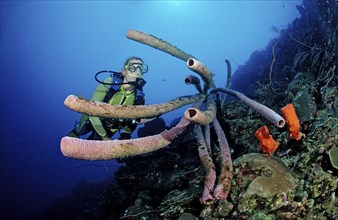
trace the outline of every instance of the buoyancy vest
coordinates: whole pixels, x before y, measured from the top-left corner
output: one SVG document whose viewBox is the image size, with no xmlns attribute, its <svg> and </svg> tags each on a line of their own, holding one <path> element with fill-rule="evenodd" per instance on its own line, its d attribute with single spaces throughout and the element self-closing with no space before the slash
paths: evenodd
<svg viewBox="0 0 338 220">
<path fill-rule="evenodd" d="M 108 103 L 117 92 L 120 91 L 121 85 L 116 85 L 123 82 L 123 78 L 122 73 L 114 73 L 103 81 L 108 84 L 114 83 L 115 85 L 106 85 L 102 84 L 98 85 L 93 94 L 91 100 L 96 101 L 104 102 Z M 89 121 L 95 131 L 102 137 L 107 134 L 106 128 L 106 122 L 104 127 L 102 123 L 102 118 L 96 116 L 82 115 L 81 119 L 79 123 L 75 128 L 77 132 L 81 131 L 85 124 Z M 144 94 L 141 88 L 135 87 L 135 91 L 133 96 L 134 100 L 130 101 L 128 99 L 128 103 L 124 104 L 135 105 L 144 105 Z M 110 104 L 115 104 L 112 100 Z"/>
<path fill-rule="evenodd" d="M 115 73 L 111 75 L 111 76 L 104 80 L 104 82 L 113 84 L 110 87 L 106 85 L 99 85 L 96 89 L 93 95 L 92 100 L 105 102 L 111 104 L 139 105 L 144 105 L 145 102 L 144 97 L 145 95 L 141 88 L 135 86 L 135 90 L 131 93 L 127 94 L 123 89 L 122 84 L 119 84 L 123 82 L 123 77 L 122 73 Z M 107 135 L 106 131 L 107 127 L 106 125 L 107 121 L 114 121 L 112 120 L 106 120 L 103 125 L 101 118 L 94 116 L 89 116 L 89 120 L 91 123 L 95 131 L 101 136 Z M 122 101 L 123 97 L 126 99 Z"/>
<path fill-rule="evenodd" d="M 118 73 L 115 73 L 111 75 L 112 79 L 111 82 L 112 84 L 109 90 L 110 91 L 107 91 L 106 95 L 102 101 L 108 103 L 114 95 L 116 93 L 121 90 L 121 83 L 123 83 L 123 78 L 122 73 L 116 74 Z M 144 97 L 145 95 L 142 89 L 138 87 L 135 87 L 135 92 L 134 103 L 131 103 L 131 105 L 144 105 L 145 102 Z"/>
</svg>

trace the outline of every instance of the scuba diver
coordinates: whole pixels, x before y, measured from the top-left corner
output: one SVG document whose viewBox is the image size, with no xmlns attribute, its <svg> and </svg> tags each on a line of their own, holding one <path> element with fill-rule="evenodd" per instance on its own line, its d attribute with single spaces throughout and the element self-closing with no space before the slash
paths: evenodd
<svg viewBox="0 0 338 220">
<path fill-rule="evenodd" d="M 121 72 L 107 71 L 101 71 L 96 74 L 95 79 L 100 83 L 95 90 L 91 99 L 91 100 L 105 102 L 112 105 L 144 105 L 145 101 L 144 99 L 143 86 L 145 85 L 146 81 L 142 78 L 144 73 L 148 72 L 148 66 L 144 64 L 143 60 L 138 57 L 130 57 L 125 61 L 124 66 Z M 86 115 L 82 115 L 80 122 L 76 123 L 74 129 L 67 136 L 78 138 L 91 132 L 87 139 L 90 140 L 110 140 L 114 134 L 118 131 L 120 135 L 118 139 L 121 140 L 131 138 L 131 134 L 136 128 L 139 121 L 130 119 L 125 119 L 105 118 Z M 108 72 L 112 74 L 102 82 L 97 78 L 98 74 Z"/>
</svg>

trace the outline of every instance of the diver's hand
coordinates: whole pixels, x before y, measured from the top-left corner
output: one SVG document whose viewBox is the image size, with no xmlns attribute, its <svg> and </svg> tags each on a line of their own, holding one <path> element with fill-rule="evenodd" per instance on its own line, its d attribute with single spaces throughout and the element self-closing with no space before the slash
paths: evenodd
<svg viewBox="0 0 338 220">
<path fill-rule="evenodd" d="M 112 140 L 106 135 L 102 137 L 101 137 L 103 141 L 107 141 Z"/>
<path fill-rule="evenodd" d="M 152 118 L 145 118 L 139 119 L 138 125 L 139 124 L 143 124 L 151 121 L 159 117 L 154 117 Z"/>
</svg>

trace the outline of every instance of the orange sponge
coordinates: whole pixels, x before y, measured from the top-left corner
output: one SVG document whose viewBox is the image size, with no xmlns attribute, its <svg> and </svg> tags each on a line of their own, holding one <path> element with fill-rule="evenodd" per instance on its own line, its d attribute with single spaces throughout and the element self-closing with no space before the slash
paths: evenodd
<svg viewBox="0 0 338 220">
<path fill-rule="evenodd" d="M 298 118 L 296 114 L 295 108 L 294 108 L 293 104 L 288 104 L 280 110 L 282 111 L 282 112 L 285 118 L 288 128 L 290 136 L 290 139 L 300 140 L 303 135 L 299 130 L 300 130 L 300 123 Z"/>
<path fill-rule="evenodd" d="M 255 135 L 258 140 L 259 138 L 260 143 L 259 148 L 266 153 L 270 155 L 274 153 L 278 147 L 279 145 L 279 143 L 275 141 L 271 135 L 269 133 L 268 127 L 264 125 L 265 126 L 263 126 L 256 130 Z"/>
</svg>

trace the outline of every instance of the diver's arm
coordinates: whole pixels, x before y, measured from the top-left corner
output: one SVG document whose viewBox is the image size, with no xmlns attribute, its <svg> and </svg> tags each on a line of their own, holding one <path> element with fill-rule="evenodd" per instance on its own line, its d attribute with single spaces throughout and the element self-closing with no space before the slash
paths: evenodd
<svg viewBox="0 0 338 220">
<path fill-rule="evenodd" d="M 92 126 L 97 133 L 98 134 L 102 137 L 107 136 L 107 133 L 102 123 L 102 122 L 99 117 L 91 116 L 90 115 L 89 120 L 92 125 Z"/>
</svg>

